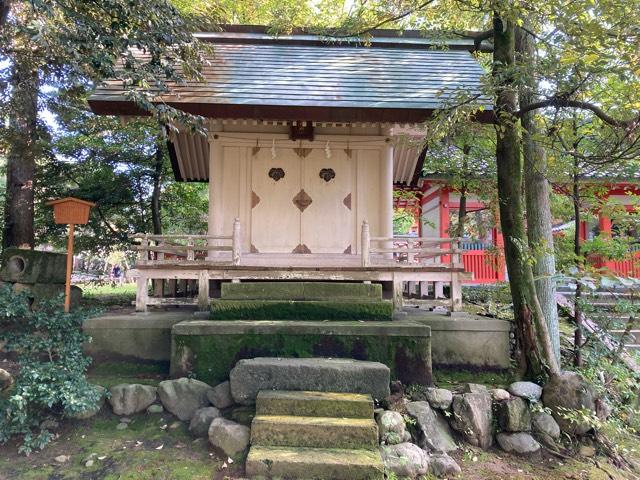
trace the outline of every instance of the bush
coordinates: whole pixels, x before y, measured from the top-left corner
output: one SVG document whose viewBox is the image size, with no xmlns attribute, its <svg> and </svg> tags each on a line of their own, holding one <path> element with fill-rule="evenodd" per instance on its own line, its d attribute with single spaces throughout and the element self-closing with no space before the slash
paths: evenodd
<svg viewBox="0 0 640 480">
<path fill-rule="evenodd" d="M 82 345 L 88 338 L 81 330 L 82 323 L 88 316 L 88 312 L 78 310 L 68 314 L 63 311 L 61 298 L 51 301 L 40 302 L 37 310 L 31 310 L 28 294 L 23 292 L 16 294 L 9 286 L 0 287 L 0 344 L 5 341 L 4 350 L 15 355 L 19 368 L 15 384 L 12 389 L 0 396 L 0 444 L 15 436 L 21 437 L 20 451 L 27 454 L 37 448 L 42 449 L 54 436 L 45 428 L 40 428 L 41 423 L 48 415 L 67 416 L 82 412 L 91 408 L 101 399 L 98 390 L 86 380 L 85 373 L 91 360 L 83 354 Z"/>
</svg>

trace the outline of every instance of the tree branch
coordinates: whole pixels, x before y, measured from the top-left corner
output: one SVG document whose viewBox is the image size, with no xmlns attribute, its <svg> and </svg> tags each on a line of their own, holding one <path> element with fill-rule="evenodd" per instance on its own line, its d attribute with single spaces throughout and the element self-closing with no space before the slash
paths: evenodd
<svg viewBox="0 0 640 480">
<path fill-rule="evenodd" d="M 601 107 L 589 102 L 569 99 L 562 96 L 555 96 L 550 98 L 524 106 L 520 110 L 516 112 L 516 116 L 520 117 L 530 111 L 549 107 L 558 108 L 575 108 L 590 111 L 604 122 L 612 126 L 620 128 L 634 129 L 640 125 L 640 113 L 633 118 L 624 120 L 615 118 L 604 111 Z"/>
</svg>

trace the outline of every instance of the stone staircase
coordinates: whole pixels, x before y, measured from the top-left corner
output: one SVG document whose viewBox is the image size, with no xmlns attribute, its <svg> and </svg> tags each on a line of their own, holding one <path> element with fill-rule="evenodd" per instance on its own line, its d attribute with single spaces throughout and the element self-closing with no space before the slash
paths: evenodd
<svg viewBox="0 0 640 480">
<path fill-rule="evenodd" d="M 383 299 L 381 284 L 375 284 L 340 282 L 244 282 L 240 283 L 222 283 L 220 298 L 212 301 L 210 319 L 215 320 L 342 320 L 366 320 L 391 321 L 393 312 L 393 306 L 391 301 Z"/>
<path fill-rule="evenodd" d="M 263 391 L 259 392 L 256 401 L 256 414 L 251 427 L 251 446 L 246 463 L 246 475 L 251 478 L 275 478 L 343 480 L 380 480 L 384 478 L 382 461 L 378 448 L 378 428 L 373 416 L 373 401 L 370 395 L 363 394 L 298 391 Z"/>
</svg>

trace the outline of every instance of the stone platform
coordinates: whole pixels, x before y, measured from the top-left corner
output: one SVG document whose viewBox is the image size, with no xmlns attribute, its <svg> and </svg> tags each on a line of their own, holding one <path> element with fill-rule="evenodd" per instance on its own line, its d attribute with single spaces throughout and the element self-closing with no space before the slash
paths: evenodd
<svg viewBox="0 0 640 480">
<path fill-rule="evenodd" d="M 391 379 L 400 379 L 403 383 L 430 385 L 432 381 L 430 327 L 413 322 L 393 321 L 360 322 L 356 321 L 248 321 L 244 320 L 224 321 L 208 321 L 193 320 L 174 324 L 172 331 L 171 376 L 183 376 L 193 371 L 200 380 L 213 384 L 226 380 L 231 370 L 238 360 L 259 357 L 291 357 L 295 358 L 316 357 L 347 358 L 379 362 L 391 368 Z"/>
</svg>

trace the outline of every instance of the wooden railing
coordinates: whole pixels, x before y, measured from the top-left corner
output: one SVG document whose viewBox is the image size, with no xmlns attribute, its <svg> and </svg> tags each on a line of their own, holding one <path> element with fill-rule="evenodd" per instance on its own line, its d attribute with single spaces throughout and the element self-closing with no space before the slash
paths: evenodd
<svg viewBox="0 0 640 480">
<path fill-rule="evenodd" d="M 461 266 L 461 255 L 462 251 L 459 247 L 460 238 L 442 238 L 403 236 L 385 237 L 370 237 L 369 223 L 364 220 L 361 231 L 361 258 L 363 267 L 369 267 L 372 262 L 372 255 L 377 255 L 384 259 L 397 263 L 418 264 L 423 264 L 430 260 L 434 263 L 447 264 L 454 266 Z M 373 247 L 373 243 L 379 246 Z"/>
<path fill-rule="evenodd" d="M 129 236 L 133 239 L 141 242 L 135 247 L 138 252 L 138 261 L 139 265 L 160 264 L 168 261 L 172 263 L 179 260 L 193 261 L 197 259 L 208 259 L 215 260 L 216 252 L 231 252 L 231 265 L 239 265 L 241 257 L 241 238 L 240 221 L 237 217 L 234 221 L 232 235 L 228 236 L 194 235 L 165 235 L 143 234 L 137 233 Z"/>
</svg>

